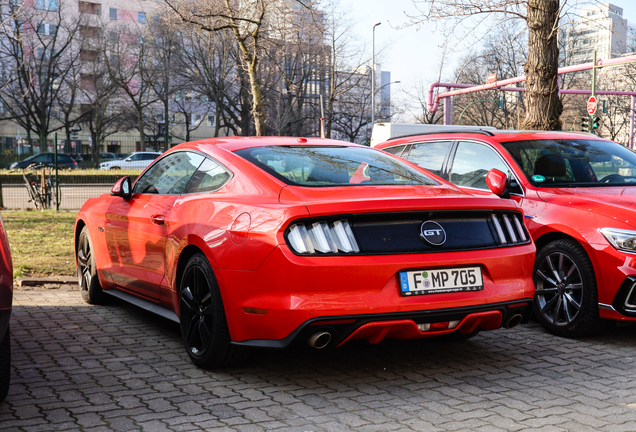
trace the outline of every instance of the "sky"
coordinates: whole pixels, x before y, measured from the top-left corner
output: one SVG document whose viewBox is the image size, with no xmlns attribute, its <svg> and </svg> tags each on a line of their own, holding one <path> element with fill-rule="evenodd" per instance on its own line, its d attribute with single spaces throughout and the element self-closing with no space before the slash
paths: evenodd
<svg viewBox="0 0 636 432">
<path fill-rule="evenodd" d="M 382 70 L 390 70 L 392 81 L 402 81 L 391 86 L 392 97 L 404 97 L 403 93 L 413 91 L 414 87 L 421 83 L 426 87 L 438 80 L 440 62 L 444 51 L 441 47 L 445 40 L 436 29 L 435 24 L 425 24 L 418 27 L 403 27 L 409 21 L 407 15 L 417 13 L 412 0 L 342 0 L 340 5 L 351 10 L 351 17 L 356 23 L 354 29 L 360 39 L 366 41 L 370 57 L 372 43 L 373 25 L 378 22 L 383 23 L 375 29 L 376 55 L 376 63 L 381 63 Z M 624 9 L 623 17 L 631 24 L 636 24 L 636 2 L 632 0 L 614 0 L 610 2 Z M 447 75 L 452 72 L 456 59 L 466 54 L 466 50 L 449 54 L 445 60 Z M 456 40 L 451 43 L 456 46 Z M 581 1 L 582 6 L 587 5 Z"/>
</svg>

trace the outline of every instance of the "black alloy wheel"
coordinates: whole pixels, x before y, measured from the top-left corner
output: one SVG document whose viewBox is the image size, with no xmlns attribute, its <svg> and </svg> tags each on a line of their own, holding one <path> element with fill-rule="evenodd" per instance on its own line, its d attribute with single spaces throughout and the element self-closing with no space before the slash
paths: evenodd
<svg viewBox="0 0 636 432">
<path fill-rule="evenodd" d="M 594 271 L 591 262 L 584 249 L 574 240 L 563 239 L 554 241 L 548 244 L 537 253 L 534 272 L 534 280 L 536 289 L 534 301 L 534 312 L 539 322 L 551 333 L 559 336 L 570 337 L 579 337 L 591 335 L 601 330 L 604 322 L 599 318 L 597 286 Z"/>
<path fill-rule="evenodd" d="M 83 299 L 90 304 L 102 304 L 104 296 L 97 274 L 92 242 L 89 234 L 88 227 L 84 226 L 80 234 L 76 255 L 77 259 L 77 272 L 79 280 L 80 291 Z"/>
<path fill-rule="evenodd" d="M 237 364 L 247 358 L 249 351 L 245 348 L 232 345 L 219 287 L 211 267 L 205 255 L 199 253 L 190 258 L 186 266 L 181 280 L 179 300 L 181 334 L 188 354 L 192 362 L 197 366 L 204 369 L 212 369 Z"/>
</svg>

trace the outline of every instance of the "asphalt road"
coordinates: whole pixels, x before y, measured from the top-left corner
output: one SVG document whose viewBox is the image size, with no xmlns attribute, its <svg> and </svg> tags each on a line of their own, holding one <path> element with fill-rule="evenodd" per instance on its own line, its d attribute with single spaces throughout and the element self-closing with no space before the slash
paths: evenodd
<svg viewBox="0 0 636 432">
<path fill-rule="evenodd" d="M 105 193 L 109 193 L 113 185 L 111 184 L 92 184 L 88 185 L 61 185 L 61 194 L 60 209 L 69 210 L 76 210 L 80 208 L 88 198 L 100 196 Z M 35 208 L 33 204 L 28 201 L 28 193 L 25 185 L 2 185 L 3 204 L 4 208 L 14 209 Z"/>
<path fill-rule="evenodd" d="M 82 302 L 79 293 L 68 285 L 57 289 L 21 288 L 15 291 L 11 327 L 13 342 L 13 381 L 8 398 L 0 407 L 0 431 L 300 431 L 512 431 L 636 431 L 636 327 L 612 327 L 599 336 L 575 341 L 551 336 L 535 323 L 508 330 L 485 332 L 462 344 L 425 341 L 385 341 L 377 345 L 357 342 L 324 352 L 306 349 L 255 352 L 247 365 L 224 370 L 202 371 L 190 363 L 180 341 L 178 326 L 118 301 L 106 306 L 90 306 Z"/>
</svg>

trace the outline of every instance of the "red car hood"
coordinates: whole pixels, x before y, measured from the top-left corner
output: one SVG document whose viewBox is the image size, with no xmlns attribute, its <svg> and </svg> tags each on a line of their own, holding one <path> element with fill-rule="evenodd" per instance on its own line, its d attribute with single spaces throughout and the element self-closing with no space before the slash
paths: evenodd
<svg viewBox="0 0 636 432">
<path fill-rule="evenodd" d="M 605 187 L 583 188 L 556 188 L 548 190 L 542 190 L 538 191 L 539 198 L 547 202 L 572 207 L 577 207 L 582 210 L 589 211 L 609 217 L 615 218 L 621 210 L 628 211 L 624 214 L 626 223 L 636 226 L 636 186 L 630 186 L 628 187 Z"/>
<path fill-rule="evenodd" d="M 316 188 L 290 186 L 283 188 L 279 198 L 281 202 L 294 202 L 301 203 L 307 206 L 311 216 L 319 216 L 337 213 L 364 213 L 371 212 L 429 210 L 498 209 L 519 210 L 520 208 L 514 201 L 486 196 L 475 196 L 461 190 L 442 185 L 440 186 L 368 186 Z"/>
</svg>

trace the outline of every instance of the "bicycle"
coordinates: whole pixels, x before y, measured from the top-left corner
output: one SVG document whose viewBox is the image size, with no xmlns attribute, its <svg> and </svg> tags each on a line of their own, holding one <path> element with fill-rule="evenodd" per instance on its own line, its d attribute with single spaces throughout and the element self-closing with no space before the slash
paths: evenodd
<svg viewBox="0 0 636 432">
<path fill-rule="evenodd" d="M 26 185 L 29 197 L 28 202 L 33 202 L 35 207 L 39 210 L 51 208 L 52 204 L 59 202 L 59 196 L 51 179 L 51 174 L 52 168 L 48 166 L 48 168 L 41 164 L 32 164 L 22 169 L 22 175 Z M 28 173 L 27 170 L 33 170 L 37 173 L 33 174 Z M 38 169 L 42 170 L 40 175 L 37 174 Z"/>
</svg>

